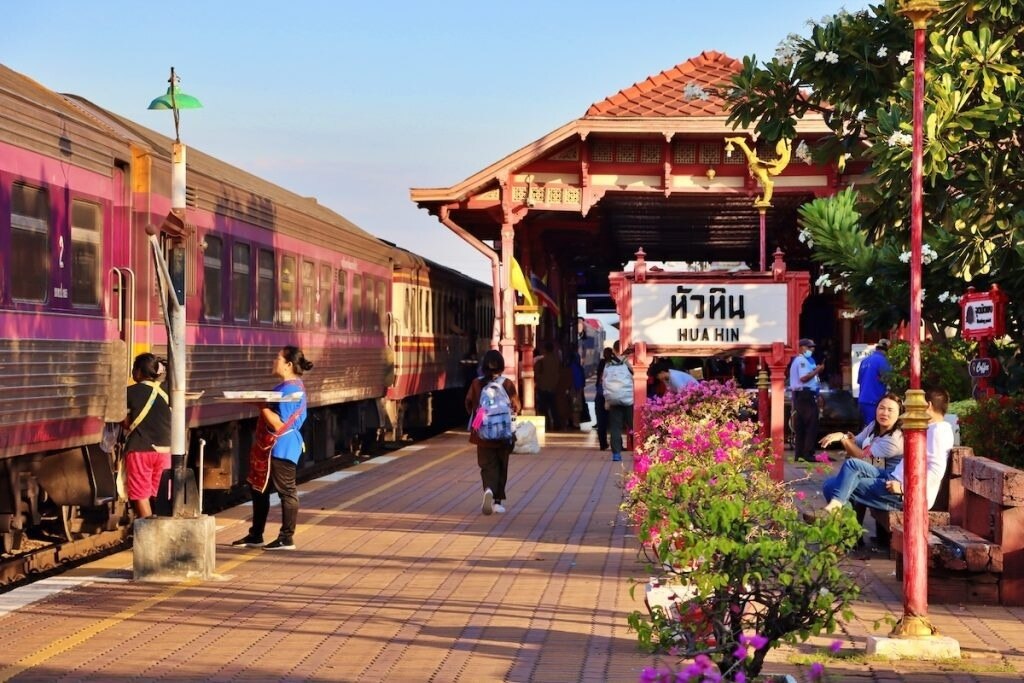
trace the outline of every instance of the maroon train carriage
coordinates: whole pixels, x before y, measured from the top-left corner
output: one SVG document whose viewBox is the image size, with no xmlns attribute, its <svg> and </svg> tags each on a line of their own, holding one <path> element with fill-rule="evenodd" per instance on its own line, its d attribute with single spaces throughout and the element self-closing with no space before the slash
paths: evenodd
<svg viewBox="0 0 1024 683">
<path fill-rule="evenodd" d="M 478 359 L 489 346 L 491 333 L 495 323 L 492 288 L 463 274 L 402 249 L 396 249 L 392 296 L 392 317 L 389 328 L 389 343 L 395 353 L 395 378 L 387 393 L 388 422 L 393 427 L 389 437 L 398 440 L 439 424 L 449 426 L 453 417 L 464 417 L 464 397 L 475 372 Z"/>
<path fill-rule="evenodd" d="M 226 490 L 241 484 L 256 411 L 251 406 L 217 400 L 223 391 L 271 388 L 270 363 L 282 344 L 299 344 L 316 366 L 305 378 L 311 414 L 303 430 L 308 450 L 300 466 L 311 469 L 340 456 L 345 459 L 378 440 L 389 425 L 385 395 L 417 405 L 414 392 L 435 392 L 436 380 L 398 382 L 391 305 L 394 267 L 417 261 L 415 256 L 377 239 L 330 210 L 193 149 L 188 151 L 187 209 L 183 226 L 165 220 L 170 210 L 170 139 L 77 97 L 58 95 L 0 64 L 0 377 L 0 551 L 15 551 L 29 530 L 52 521 L 70 538 L 126 523 L 127 513 L 115 457 L 101 448 L 105 425 L 123 419 L 129 366 L 137 352 L 166 352 L 166 336 L 146 229 L 157 225 L 178 295 L 185 297 L 188 345 L 187 390 L 200 397 L 189 401 L 190 461 L 194 466 L 202 451 L 204 489 Z M 468 291 L 453 276 L 443 280 L 438 266 L 424 266 L 435 274 L 422 283 L 418 294 L 431 302 L 447 300 L 432 287 Z M 462 349 L 441 343 L 435 352 L 463 355 Z"/>
</svg>

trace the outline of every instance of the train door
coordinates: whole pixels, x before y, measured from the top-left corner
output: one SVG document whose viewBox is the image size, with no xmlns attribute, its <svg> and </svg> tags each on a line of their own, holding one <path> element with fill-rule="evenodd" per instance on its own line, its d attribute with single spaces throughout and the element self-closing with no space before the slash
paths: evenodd
<svg viewBox="0 0 1024 683">
<path fill-rule="evenodd" d="M 131 228 L 131 198 L 129 184 L 126 180 L 127 168 L 119 162 L 114 168 L 113 187 L 114 204 L 112 210 L 110 234 L 112 238 L 107 241 L 110 245 L 110 298 L 109 315 L 114 319 L 118 336 L 124 348 L 120 355 L 123 361 L 123 372 L 127 384 L 135 348 L 136 294 L 137 283 L 135 270 L 131 267 L 132 241 L 135 232 Z"/>
</svg>

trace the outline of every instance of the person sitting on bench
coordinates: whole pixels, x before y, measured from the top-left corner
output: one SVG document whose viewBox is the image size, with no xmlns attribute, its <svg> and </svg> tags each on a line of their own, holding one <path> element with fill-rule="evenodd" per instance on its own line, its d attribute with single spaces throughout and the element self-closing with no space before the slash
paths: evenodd
<svg viewBox="0 0 1024 683">
<path fill-rule="evenodd" d="M 887 472 L 892 472 L 903 458 L 904 452 L 904 436 L 900 417 L 902 410 L 902 400 L 896 393 L 887 393 L 879 401 L 875 409 L 875 418 L 859 433 L 855 435 L 849 432 L 834 432 L 828 434 L 820 440 L 819 445 L 824 448 L 837 442 L 842 446 L 848 457 L 860 458 Z M 867 507 L 856 502 L 854 506 L 858 521 L 863 524 Z M 889 538 L 883 529 L 879 529 L 876 540 L 879 545 L 888 546 Z M 838 474 L 824 483 L 825 490 L 834 490 L 839 476 Z"/>
<path fill-rule="evenodd" d="M 826 480 L 823 490 L 827 503 L 824 509 L 829 512 L 836 510 L 850 502 L 881 510 L 903 510 L 905 460 L 900 461 L 892 471 L 887 471 L 859 458 L 852 458 L 845 461 L 837 476 Z M 948 462 L 948 454 L 954 443 L 953 430 L 944 418 L 949 401 L 948 393 L 943 389 L 931 389 L 925 392 L 929 422 L 926 435 L 927 481 L 926 485 L 928 508 L 934 506 Z"/>
</svg>

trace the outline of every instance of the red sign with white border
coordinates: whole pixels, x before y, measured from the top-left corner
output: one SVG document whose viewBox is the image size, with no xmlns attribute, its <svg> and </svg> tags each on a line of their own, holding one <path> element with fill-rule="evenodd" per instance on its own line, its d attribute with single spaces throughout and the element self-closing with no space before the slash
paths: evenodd
<svg viewBox="0 0 1024 683">
<path fill-rule="evenodd" d="M 963 338 L 967 340 L 992 339 L 1002 336 L 1005 331 L 1005 307 L 1006 297 L 997 285 L 993 285 L 988 292 L 975 292 L 973 288 L 968 288 L 968 293 L 962 296 L 960 300 L 961 310 L 961 331 Z"/>
</svg>

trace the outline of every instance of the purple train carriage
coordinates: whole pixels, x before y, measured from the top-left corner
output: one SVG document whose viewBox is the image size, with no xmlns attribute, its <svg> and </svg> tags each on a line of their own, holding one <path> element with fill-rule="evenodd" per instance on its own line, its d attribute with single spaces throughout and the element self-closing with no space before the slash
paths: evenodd
<svg viewBox="0 0 1024 683">
<path fill-rule="evenodd" d="M 186 301 L 189 395 L 187 422 L 190 433 L 190 463 L 196 467 L 202 449 L 204 489 L 225 491 L 242 483 L 256 409 L 218 400 L 224 390 L 269 389 L 271 360 L 281 345 L 298 343 L 317 367 L 305 378 L 311 414 L 303 430 L 308 449 L 300 468 L 326 467 L 329 461 L 349 458 L 383 438 L 455 418 L 465 390 L 459 364 L 490 332 L 491 288 L 376 238 L 310 198 L 299 196 L 195 150 L 190 150 L 184 225 L 176 228 L 164 220 L 170 210 L 171 140 L 79 97 L 58 94 L 0 64 L 0 551 L 11 553 L 41 524 L 52 523 L 71 539 L 128 522 L 117 457 L 102 447 L 105 425 L 122 421 L 131 360 L 142 351 L 165 354 L 167 341 L 146 229 L 156 225 L 177 293 Z M 484 330 L 478 340 L 467 333 L 473 327 Z"/>
</svg>

